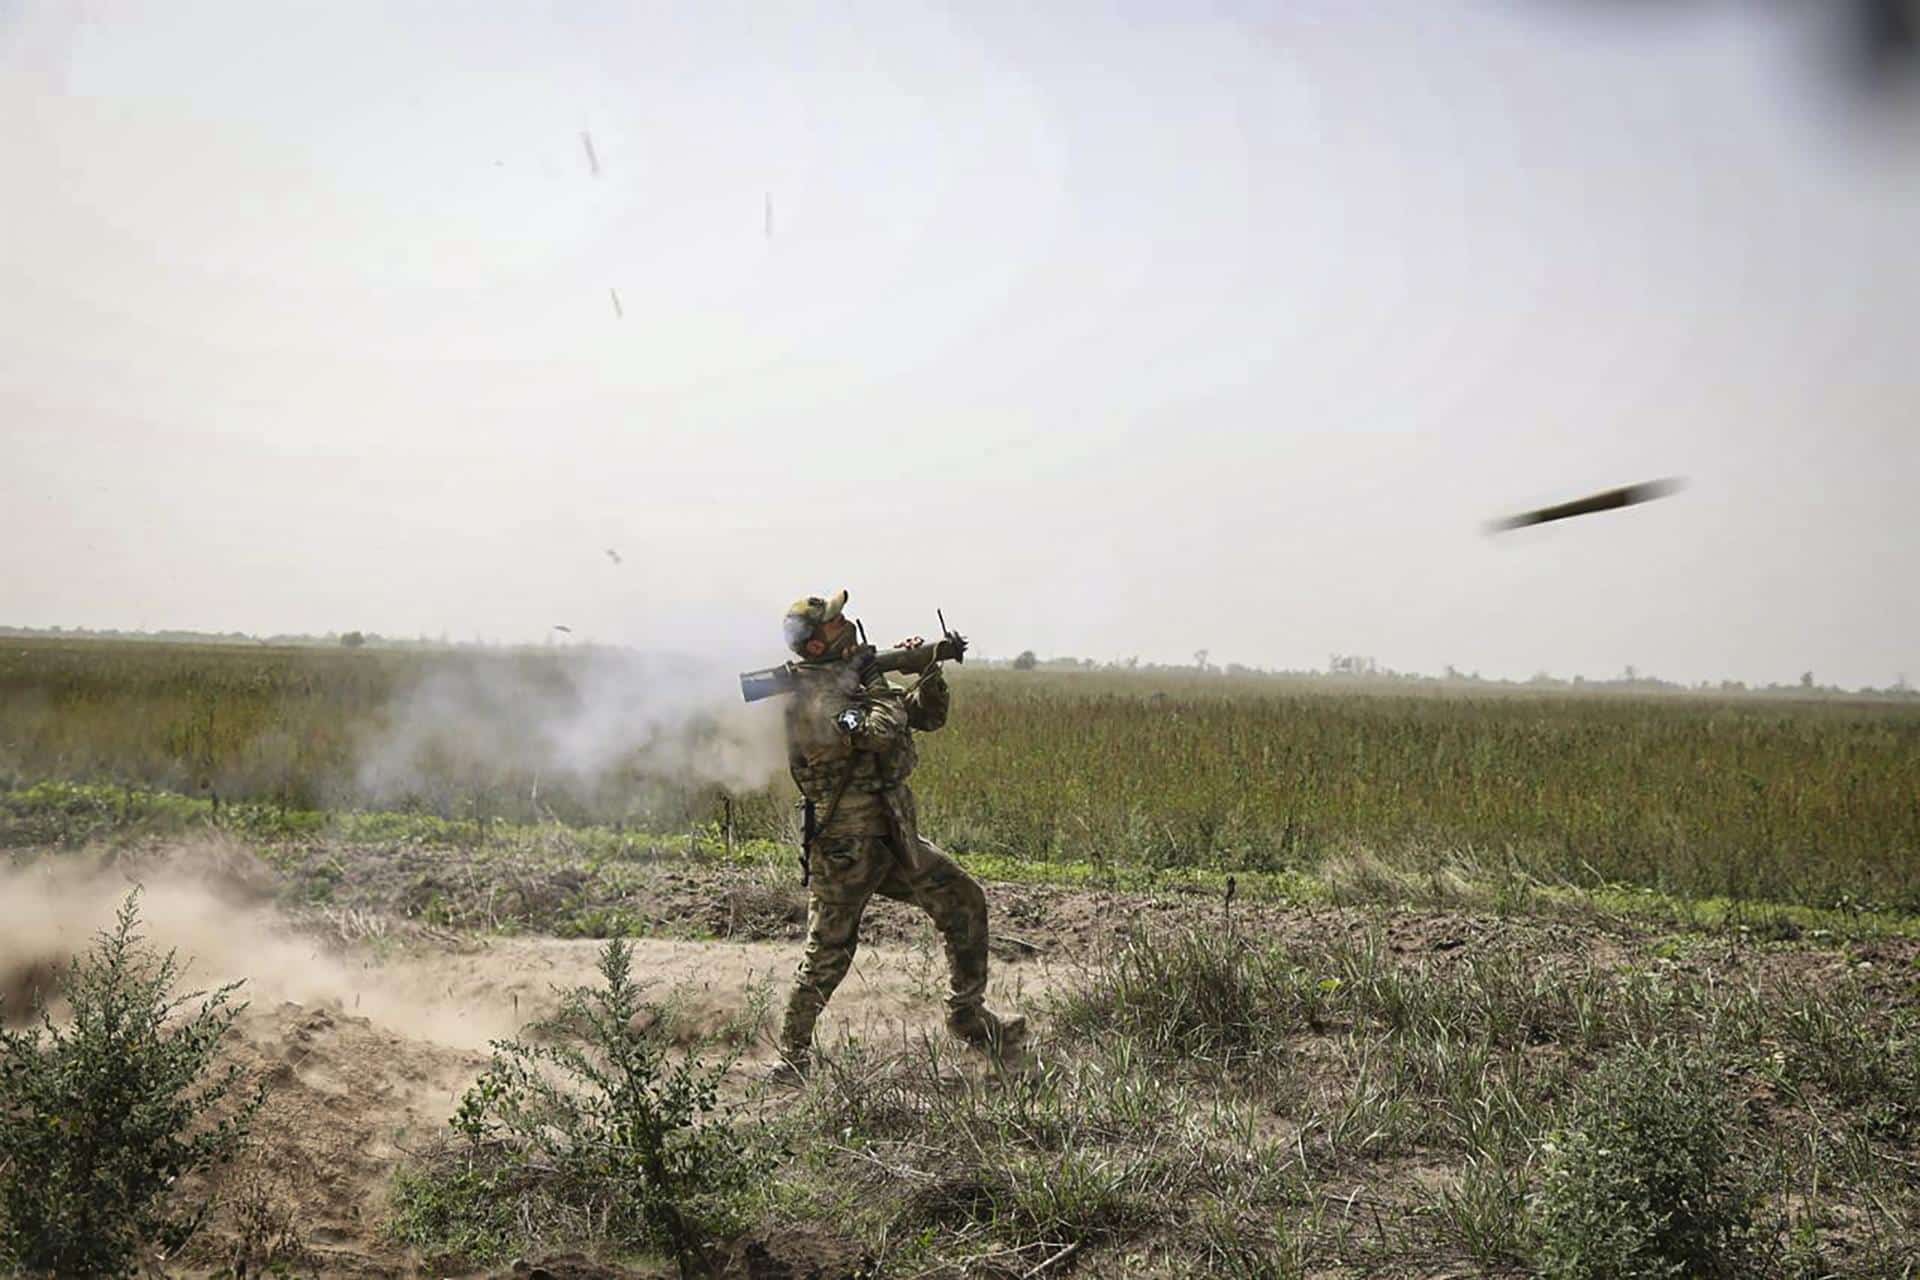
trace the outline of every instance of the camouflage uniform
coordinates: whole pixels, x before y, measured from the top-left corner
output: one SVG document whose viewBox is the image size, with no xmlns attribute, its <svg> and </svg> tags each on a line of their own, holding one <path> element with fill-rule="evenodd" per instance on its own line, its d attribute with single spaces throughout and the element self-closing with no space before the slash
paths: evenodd
<svg viewBox="0 0 1920 1280">
<path fill-rule="evenodd" d="M 798 687 L 785 708 L 791 772 L 803 795 L 814 802 L 819 826 L 808 861 L 810 896 L 807 941 L 782 1026 L 782 1048 L 790 1060 L 803 1062 L 809 1054 L 815 1020 L 852 965 L 863 908 L 874 893 L 920 906 L 943 936 L 950 972 L 947 1024 L 958 1034 L 980 1043 L 998 1036 L 1001 1023 L 983 1008 L 987 976 L 987 913 L 984 891 L 953 859 L 919 834 L 908 777 L 917 762 L 912 730 L 933 731 L 945 725 L 950 692 L 936 665 L 909 692 L 893 687 L 877 672 L 863 682 L 853 661 L 833 661 L 796 665 Z M 851 709 L 858 728 L 835 723 Z"/>
</svg>

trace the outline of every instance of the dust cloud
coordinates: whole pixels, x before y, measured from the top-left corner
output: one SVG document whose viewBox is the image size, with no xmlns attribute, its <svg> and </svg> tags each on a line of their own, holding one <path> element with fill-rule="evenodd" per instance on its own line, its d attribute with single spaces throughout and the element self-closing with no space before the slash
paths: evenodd
<svg viewBox="0 0 1920 1280">
<path fill-rule="evenodd" d="M 303 932 L 270 904 L 269 873 L 245 847 L 212 838 L 176 846 L 136 863 L 82 855 L 46 860 L 0 872 L 0 1014 L 8 1026 L 21 1022 L 36 991 L 51 998 L 71 958 L 88 950 L 98 933 L 109 928 L 130 890 L 140 888 L 138 934 L 157 952 L 175 951 L 182 970 L 176 992 L 201 990 L 243 980 L 235 998 L 267 1009 L 286 1002 L 343 1010 L 420 1039 L 460 1049 L 478 1049 L 519 1029 L 513 1009 L 489 1009 L 442 985 L 431 975 L 333 952 L 320 938 Z"/>
<path fill-rule="evenodd" d="M 149 949 L 176 952 L 182 971 L 174 989 L 179 994 L 242 981 L 234 999 L 251 1005 L 241 1035 L 257 1039 L 294 1005 L 365 1019 L 381 1032 L 383 1051 L 417 1058 L 422 1045 L 475 1054 L 556 1010 L 562 991 L 599 984 L 600 941 L 532 936 L 460 940 L 437 937 L 387 950 L 342 941 L 319 920 L 280 911 L 272 903 L 273 873 L 240 841 L 214 835 L 118 858 L 77 853 L 0 872 L 0 1024 L 22 1024 L 35 991 L 49 999 L 56 1022 L 65 1014 L 56 996 L 69 960 L 86 951 L 136 885 L 140 891 L 138 932 Z M 715 1036 L 735 1037 L 749 1062 L 771 1059 L 768 1013 L 791 968 L 791 950 L 759 943 L 640 938 L 633 941 L 635 973 L 666 1035 L 682 1048 L 705 1045 Z M 944 1011 L 935 952 L 880 944 L 866 947 L 822 1024 L 825 1037 L 851 1034 L 873 1044 L 939 1034 Z M 1016 1005 L 1052 988 L 1063 975 L 1042 962 L 995 970 L 989 998 Z"/>
</svg>

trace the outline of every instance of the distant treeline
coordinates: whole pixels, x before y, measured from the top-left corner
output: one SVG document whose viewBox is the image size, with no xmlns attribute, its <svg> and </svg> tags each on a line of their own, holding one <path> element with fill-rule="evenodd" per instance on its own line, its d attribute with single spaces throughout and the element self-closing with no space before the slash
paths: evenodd
<svg viewBox="0 0 1920 1280">
<path fill-rule="evenodd" d="M 142 641 L 158 643 L 263 647 L 286 647 L 353 646 L 358 643 L 385 647 L 430 648 L 466 647 L 441 636 L 392 637 L 375 632 L 353 631 L 320 635 L 286 633 L 259 635 L 239 631 L 213 632 L 190 630 L 136 630 L 50 627 L 44 628 L 0 626 L 0 637 L 118 641 Z M 490 647 L 474 640 L 472 647 Z"/>
<path fill-rule="evenodd" d="M 1234 663 L 1216 664 L 1202 660 L 1187 664 L 1143 662 L 1136 658 L 1117 661 L 1061 656 L 1040 659 L 1028 651 L 1012 659 L 978 659 L 978 666 L 1025 671 L 1124 673 L 1264 678 L 1345 684 L 1353 681 L 1378 686 L 1427 686 L 1545 691 L 1583 691 L 1651 694 L 1680 693 L 1728 695 L 1759 694 L 1860 697 L 1920 700 L 1920 691 L 1900 676 L 1886 687 L 1862 686 L 1858 690 L 1818 682 L 1809 670 L 1794 682 L 1761 684 L 1729 679 L 1686 684 L 1629 669 L 1613 678 L 1560 677 L 1541 670 L 1524 681 L 1488 676 L 1447 666 L 1440 675 L 1393 670 L 1366 659 L 1333 658 L 1325 668 L 1271 668 Z"/>
<path fill-rule="evenodd" d="M 1082 671 L 1194 674 L 1320 681 L 1361 681 L 1404 685 L 1442 685 L 1516 689 L 1640 693 L 1765 694 L 1920 699 L 1920 692 L 1901 675 L 1885 687 L 1864 685 L 1856 689 L 1818 682 L 1809 670 L 1794 681 L 1761 684 L 1729 679 L 1687 684 L 1636 671 L 1632 666 L 1616 677 L 1556 676 L 1543 670 L 1524 680 L 1488 677 L 1448 665 L 1441 674 L 1398 671 L 1365 657 L 1332 655 L 1326 668 L 1271 668 L 1234 662 L 1214 664 L 1202 650 L 1192 664 L 1143 662 L 1136 657 L 1116 661 L 1062 656 L 1039 658 L 1030 650 L 1009 659 L 975 656 L 976 667 L 1059 672 Z M 185 630 L 151 631 L 55 627 L 39 628 L 0 626 L 0 637 L 129 641 L 269 647 L 369 647 L 415 649 L 510 649 L 542 647 L 482 640 L 452 641 L 447 635 L 399 637 L 368 631 L 258 635 L 236 631 L 222 633 Z"/>
</svg>

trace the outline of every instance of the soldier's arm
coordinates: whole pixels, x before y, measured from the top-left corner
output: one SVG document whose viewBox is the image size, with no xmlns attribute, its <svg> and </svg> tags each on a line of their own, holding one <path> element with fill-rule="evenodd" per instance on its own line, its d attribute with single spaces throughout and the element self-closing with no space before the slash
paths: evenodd
<svg viewBox="0 0 1920 1280">
<path fill-rule="evenodd" d="M 855 749 L 876 752 L 885 751 L 906 741 L 911 734 L 910 713 L 906 700 L 895 692 L 869 689 L 866 695 L 850 702 L 834 719 L 835 726 Z"/>
<path fill-rule="evenodd" d="M 938 666 L 934 666 L 906 696 L 909 723 L 912 729 L 930 732 L 942 728 L 947 720 L 950 707 L 950 689 Z"/>
</svg>

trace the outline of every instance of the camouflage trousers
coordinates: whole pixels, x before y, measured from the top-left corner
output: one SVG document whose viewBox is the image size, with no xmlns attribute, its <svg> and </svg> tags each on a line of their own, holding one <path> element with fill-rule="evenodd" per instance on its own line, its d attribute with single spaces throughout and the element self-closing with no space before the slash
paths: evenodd
<svg viewBox="0 0 1920 1280">
<path fill-rule="evenodd" d="M 816 840 L 810 861 L 810 892 L 807 940 L 782 1025 L 781 1048 L 789 1057 L 804 1058 L 810 1052 L 814 1022 L 850 968 L 856 951 L 858 929 L 866 904 L 874 893 L 921 907 L 942 935 L 950 974 L 949 1023 L 979 1011 L 984 1003 L 988 966 L 988 921 L 984 891 L 953 859 L 924 838 L 918 840 L 922 870 L 915 874 L 904 867 L 885 836 L 823 837 Z"/>
</svg>

